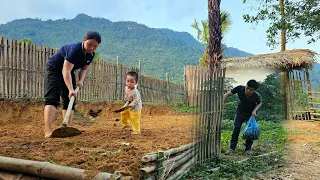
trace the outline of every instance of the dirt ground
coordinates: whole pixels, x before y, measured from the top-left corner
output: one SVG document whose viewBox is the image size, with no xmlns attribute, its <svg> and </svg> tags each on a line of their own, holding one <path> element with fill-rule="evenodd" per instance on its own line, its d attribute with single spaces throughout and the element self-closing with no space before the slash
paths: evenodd
<svg viewBox="0 0 320 180">
<path fill-rule="evenodd" d="M 175 115 L 173 111 L 165 107 L 159 107 L 148 105 L 143 105 L 141 126 L 142 134 L 137 136 L 131 135 L 130 130 L 122 130 L 122 126 L 119 120 L 119 115 L 111 111 L 121 107 L 121 104 L 95 103 L 77 104 L 76 109 L 80 112 L 76 112 L 74 127 L 84 130 L 83 134 L 75 137 L 63 138 L 52 138 L 49 140 L 44 139 L 43 126 L 43 102 L 35 101 L 10 101 L 0 100 L 0 155 L 8 157 L 20 158 L 29 160 L 44 161 L 55 163 L 61 165 L 90 170 L 97 170 L 112 173 L 117 170 L 123 170 L 133 175 L 137 180 L 139 176 L 138 170 L 141 165 L 141 158 L 144 154 L 160 150 L 164 150 L 186 144 L 191 142 L 191 116 L 183 115 Z M 87 117 L 90 108 L 94 110 L 101 109 L 103 110 L 94 120 Z M 54 122 L 54 128 L 59 127 L 62 120 L 60 110 L 57 118 Z M 123 143 L 131 143 L 124 147 Z"/>
<path fill-rule="evenodd" d="M 258 179 L 268 179 L 291 180 L 316 180 L 320 179 L 320 122 L 300 121 L 294 120 L 284 122 L 284 127 L 287 133 L 287 143 L 286 148 L 287 154 L 285 157 L 287 163 L 282 167 L 276 169 L 263 175 L 259 175 Z"/>
</svg>

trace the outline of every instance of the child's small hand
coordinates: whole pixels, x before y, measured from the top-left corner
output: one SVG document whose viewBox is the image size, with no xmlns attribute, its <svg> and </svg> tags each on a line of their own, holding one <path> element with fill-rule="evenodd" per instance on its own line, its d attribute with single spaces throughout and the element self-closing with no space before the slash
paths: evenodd
<svg viewBox="0 0 320 180">
<path fill-rule="evenodd" d="M 131 108 L 130 106 L 127 106 L 123 107 L 117 110 L 116 110 L 112 112 L 118 113 Z"/>
</svg>

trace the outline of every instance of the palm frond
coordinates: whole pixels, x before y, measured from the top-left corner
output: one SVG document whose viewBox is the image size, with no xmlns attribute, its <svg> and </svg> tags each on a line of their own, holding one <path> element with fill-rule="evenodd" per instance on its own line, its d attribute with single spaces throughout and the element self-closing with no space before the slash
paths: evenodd
<svg viewBox="0 0 320 180">
<path fill-rule="evenodd" d="M 203 43 L 208 43 L 209 39 L 209 30 L 208 21 L 207 20 L 203 20 L 201 21 L 203 30 L 203 34 L 202 38 L 204 39 L 202 39 Z"/>
<path fill-rule="evenodd" d="M 230 13 L 226 12 L 227 11 L 222 11 L 221 14 L 221 30 L 223 34 L 227 33 L 230 30 L 232 22 Z"/>
<path fill-rule="evenodd" d="M 196 19 L 193 20 L 195 21 L 191 24 L 191 28 L 192 26 L 196 31 L 197 29 L 197 37 L 198 41 L 201 41 L 202 37 L 201 38 L 202 33 L 201 29 L 199 27 L 198 23 Z"/>
</svg>

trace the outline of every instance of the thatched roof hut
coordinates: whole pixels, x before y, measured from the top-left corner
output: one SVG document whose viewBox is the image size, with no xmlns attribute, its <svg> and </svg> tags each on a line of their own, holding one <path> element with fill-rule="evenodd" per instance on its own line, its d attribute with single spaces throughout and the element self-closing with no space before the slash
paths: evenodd
<svg viewBox="0 0 320 180">
<path fill-rule="evenodd" d="M 309 69 L 313 67 L 314 63 L 319 62 L 319 54 L 308 49 L 297 49 L 293 50 L 289 50 L 281 52 L 266 54 L 261 54 L 252 56 L 244 57 L 228 58 L 222 60 L 222 65 L 228 69 L 236 69 L 249 67 L 251 68 L 272 67 L 284 69 L 288 69 L 305 68 Z"/>
</svg>

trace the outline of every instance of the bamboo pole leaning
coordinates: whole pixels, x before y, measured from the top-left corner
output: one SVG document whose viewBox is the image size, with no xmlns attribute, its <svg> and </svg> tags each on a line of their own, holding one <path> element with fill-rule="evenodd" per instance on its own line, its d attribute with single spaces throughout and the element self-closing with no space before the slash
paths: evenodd
<svg viewBox="0 0 320 180">
<path fill-rule="evenodd" d="M 147 178 L 152 179 L 164 179 L 174 171 L 179 171 L 182 166 L 190 161 L 190 159 L 196 158 L 195 157 L 196 151 L 196 147 L 194 146 L 198 143 L 197 142 L 193 142 L 176 148 L 170 149 L 166 151 L 154 152 L 146 155 L 142 157 L 142 161 L 143 163 L 147 163 L 149 164 L 139 170 L 142 172 L 150 177 Z M 175 155 L 173 157 L 169 157 L 173 155 Z"/>
<path fill-rule="evenodd" d="M 169 177 L 168 176 L 167 180 L 173 180 L 180 179 L 182 176 L 184 174 L 190 169 L 195 162 L 195 158 L 190 159 L 187 163 L 186 163 L 178 170 L 173 174 Z"/>
<path fill-rule="evenodd" d="M 0 169 L 3 170 L 23 173 L 30 174 L 45 178 L 61 179 L 66 180 L 75 180 L 73 179 L 82 180 L 90 179 L 95 180 L 103 180 L 119 178 L 115 175 L 104 172 L 99 172 L 91 171 L 63 166 L 49 163 L 50 162 L 43 162 L 27 160 L 0 156 Z"/>
<path fill-rule="evenodd" d="M 185 151 L 186 150 L 192 148 L 195 144 L 197 142 L 193 142 L 193 143 L 188 144 L 175 148 L 168 150 L 164 152 L 164 156 L 167 157 L 174 154 Z M 142 162 L 149 162 L 154 161 L 158 159 L 158 153 L 156 152 L 152 152 L 154 153 L 150 153 L 142 157 Z"/>
</svg>

